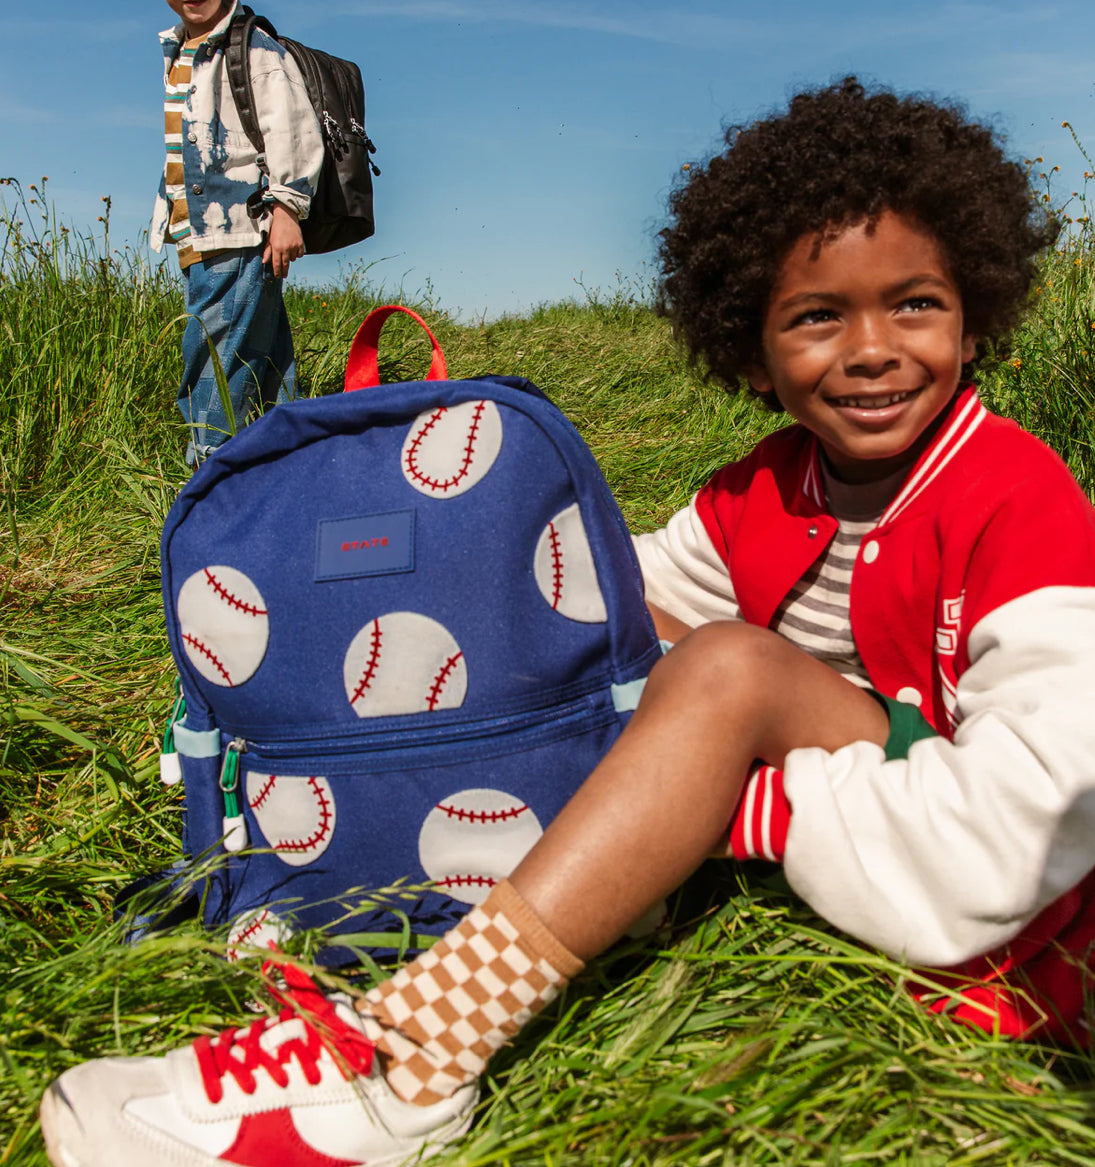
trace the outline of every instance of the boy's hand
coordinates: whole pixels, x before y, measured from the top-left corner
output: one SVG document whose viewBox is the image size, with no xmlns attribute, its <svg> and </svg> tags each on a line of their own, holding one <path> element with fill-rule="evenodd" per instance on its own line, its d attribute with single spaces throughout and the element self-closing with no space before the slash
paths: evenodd
<svg viewBox="0 0 1095 1167">
<path fill-rule="evenodd" d="M 270 263 L 275 277 L 282 278 L 286 276 L 291 262 L 304 254 L 304 246 L 301 229 L 296 214 L 279 203 L 273 203 L 271 223 L 262 257 L 263 263 Z"/>
</svg>

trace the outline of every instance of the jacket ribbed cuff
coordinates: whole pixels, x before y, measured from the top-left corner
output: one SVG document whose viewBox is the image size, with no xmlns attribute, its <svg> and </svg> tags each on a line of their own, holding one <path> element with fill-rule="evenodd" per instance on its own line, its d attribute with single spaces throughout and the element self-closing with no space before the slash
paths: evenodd
<svg viewBox="0 0 1095 1167">
<path fill-rule="evenodd" d="M 783 771 L 768 765 L 758 765 L 751 771 L 730 828 L 730 849 L 735 860 L 762 859 L 780 862 L 784 855 L 792 808 L 785 795 Z"/>
</svg>

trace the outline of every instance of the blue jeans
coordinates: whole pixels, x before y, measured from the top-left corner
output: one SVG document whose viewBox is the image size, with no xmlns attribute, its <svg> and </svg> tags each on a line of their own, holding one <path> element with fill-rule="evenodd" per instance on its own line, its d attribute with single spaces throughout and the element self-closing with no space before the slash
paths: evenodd
<svg viewBox="0 0 1095 1167">
<path fill-rule="evenodd" d="M 187 322 L 182 341 L 184 367 L 177 402 L 191 433 L 185 461 L 193 466 L 230 436 L 232 431 L 217 385 L 208 345 L 213 342 L 225 370 L 236 429 L 245 425 L 253 414 L 295 397 L 295 365 L 292 338 L 282 296 L 281 281 L 264 272 L 260 248 L 230 251 L 210 260 L 197 262 L 185 270 Z"/>
</svg>

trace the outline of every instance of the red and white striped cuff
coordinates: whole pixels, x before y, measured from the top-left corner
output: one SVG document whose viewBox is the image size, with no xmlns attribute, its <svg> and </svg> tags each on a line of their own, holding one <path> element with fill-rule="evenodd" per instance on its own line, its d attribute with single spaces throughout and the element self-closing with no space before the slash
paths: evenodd
<svg viewBox="0 0 1095 1167">
<path fill-rule="evenodd" d="M 764 859 L 778 862 L 783 860 L 791 814 L 791 807 L 785 795 L 783 771 L 761 763 L 751 771 L 730 828 L 730 850 L 735 860 Z"/>
</svg>

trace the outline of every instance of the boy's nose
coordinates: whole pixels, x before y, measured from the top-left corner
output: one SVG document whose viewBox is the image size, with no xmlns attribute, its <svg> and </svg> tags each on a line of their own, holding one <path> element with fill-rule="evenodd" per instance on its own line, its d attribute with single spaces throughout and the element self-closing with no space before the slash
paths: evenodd
<svg viewBox="0 0 1095 1167">
<path fill-rule="evenodd" d="M 853 320 L 847 333 L 844 360 L 845 371 L 850 375 L 876 376 L 890 369 L 899 363 L 899 355 L 889 323 L 872 315 L 864 315 Z"/>
</svg>

